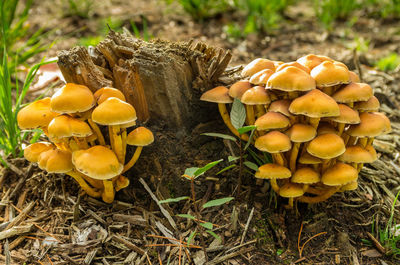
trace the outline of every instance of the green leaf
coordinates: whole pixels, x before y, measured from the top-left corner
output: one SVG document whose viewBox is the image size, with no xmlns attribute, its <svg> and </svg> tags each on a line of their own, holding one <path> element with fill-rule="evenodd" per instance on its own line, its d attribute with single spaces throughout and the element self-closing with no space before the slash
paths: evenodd
<svg viewBox="0 0 400 265">
<path fill-rule="evenodd" d="M 224 168 L 215 174 L 218 175 L 228 170 L 237 166 L 238 165 L 233 164 L 231 165 L 230 165 Z"/>
<path fill-rule="evenodd" d="M 228 162 L 232 162 L 237 160 L 241 157 L 233 156 L 228 156 Z"/>
<path fill-rule="evenodd" d="M 201 226 L 209 230 L 212 230 L 213 228 L 213 224 L 209 222 L 204 222 L 206 223 L 200 223 Z"/>
<path fill-rule="evenodd" d="M 197 232 L 196 230 L 194 231 L 192 231 L 188 238 L 187 245 L 188 246 L 189 246 L 191 241 L 192 241 L 195 236 Z"/>
<path fill-rule="evenodd" d="M 249 168 L 255 171 L 258 171 L 258 167 L 259 168 L 256 164 L 249 161 L 245 161 L 243 164 Z"/>
<path fill-rule="evenodd" d="M 255 128 L 251 130 L 251 135 L 250 133 L 249 139 L 246 144 L 244 148 L 244 150 L 248 150 L 247 149 L 250 145 L 253 139 L 254 133 L 256 129 L 256 126 Z"/>
<path fill-rule="evenodd" d="M 198 169 L 194 172 L 194 176 L 197 177 L 203 174 L 210 169 L 218 164 L 224 160 L 222 159 L 212 162 L 208 163 L 207 165 L 203 167 Z"/>
<path fill-rule="evenodd" d="M 177 214 L 176 216 L 189 219 L 195 220 L 195 217 L 189 214 Z"/>
<path fill-rule="evenodd" d="M 222 242 L 220 236 L 219 236 L 212 231 L 210 230 L 206 230 L 206 232 L 207 232 L 211 235 L 218 240 L 220 241 L 218 242 Z"/>
<path fill-rule="evenodd" d="M 229 202 L 235 198 L 233 197 L 224 197 L 226 198 L 222 198 L 214 200 L 209 201 L 203 205 L 203 208 L 206 208 L 218 206 Z"/>
<path fill-rule="evenodd" d="M 257 128 L 256 127 L 255 125 L 248 125 L 250 126 L 245 126 L 238 129 L 238 132 L 241 134 L 243 134 L 249 131 L 251 131 Z"/>
<path fill-rule="evenodd" d="M 171 198 L 167 198 L 169 199 L 159 201 L 160 204 L 167 203 L 179 202 L 180 201 L 189 199 L 189 197 L 187 196 L 181 196 L 183 197 Z"/>
<path fill-rule="evenodd" d="M 216 137 L 229 140 L 236 142 L 236 138 L 230 135 L 223 134 L 219 133 L 202 133 L 201 135 L 209 136 L 212 137 Z"/>
<path fill-rule="evenodd" d="M 244 106 L 239 99 L 235 98 L 233 104 L 232 103 L 232 108 L 230 114 L 230 116 L 231 122 L 234 128 L 238 129 L 242 127 L 244 125 L 246 117 L 246 111 Z"/>
<path fill-rule="evenodd" d="M 187 168 L 184 173 L 184 174 L 189 176 L 191 177 L 195 176 L 194 173 L 200 168 L 196 167 L 190 167 L 192 168 Z"/>
</svg>

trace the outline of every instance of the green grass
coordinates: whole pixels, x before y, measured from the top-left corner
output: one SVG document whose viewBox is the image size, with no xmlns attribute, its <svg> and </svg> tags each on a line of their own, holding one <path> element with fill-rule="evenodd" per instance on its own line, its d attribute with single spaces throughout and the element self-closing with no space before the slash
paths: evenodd
<svg viewBox="0 0 400 265">
<path fill-rule="evenodd" d="M 0 12 L 2 27 L 0 34 L 0 40 L 5 46 L 9 56 L 9 68 L 12 75 L 19 64 L 20 65 L 26 65 L 26 60 L 45 50 L 50 46 L 43 43 L 43 30 L 39 29 L 34 34 L 30 33 L 30 28 L 27 22 L 29 17 L 29 12 L 31 8 L 33 0 L 22 1 L 18 0 L 7 0 L 5 1 L 1 1 L 0 8 Z M 4 49 L 1 46 L 0 53 L 0 58 L 3 58 Z"/>
<path fill-rule="evenodd" d="M 323 27 L 328 30 L 333 30 L 334 23 L 338 20 L 346 20 L 350 18 L 354 13 L 354 11 L 360 8 L 360 6 L 357 0 L 314 0 L 314 10 L 316 18 Z"/>
<path fill-rule="evenodd" d="M 64 16 L 68 17 L 69 16 L 75 16 L 83 19 L 87 19 L 91 17 L 91 12 L 93 8 L 94 0 L 63 0 L 65 8 L 64 9 Z"/>
<path fill-rule="evenodd" d="M 400 56 L 396 53 L 392 53 L 378 60 L 375 64 L 375 65 L 379 70 L 384 71 L 392 71 L 396 69 L 400 64 Z"/>
<path fill-rule="evenodd" d="M 203 21 L 208 18 L 215 16 L 226 11 L 229 7 L 229 2 L 226 0 L 165 0 L 169 5 L 173 2 L 177 2 L 181 5 L 185 12 L 191 16 L 194 20 L 199 21 Z"/>
</svg>

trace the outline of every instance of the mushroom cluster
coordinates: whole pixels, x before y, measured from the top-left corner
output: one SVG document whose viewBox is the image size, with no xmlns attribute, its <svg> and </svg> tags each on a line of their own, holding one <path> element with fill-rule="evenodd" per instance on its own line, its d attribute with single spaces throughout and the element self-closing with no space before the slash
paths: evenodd
<svg viewBox="0 0 400 265">
<path fill-rule="evenodd" d="M 230 88 L 220 86 L 203 93 L 201 100 L 218 103 L 221 116 L 229 129 L 243 140 L 248 140 L 248 135 L 242 135 L 232 126 L 226 104 L 232 103 L 234 98 L 239 99 L 246 109 L 246 125 L 256 125 L 254 146 L 261 151 L 271 153 L 274 163 L 261 165 L 255 175 L 256 178 L 269 180 L 273 190 L 282 197 L 289 198 L 289 207 L 292 207 L 294 199 L 307 203 L 314 203 L 324 201 L 337 192 L 357 189 L 358 174 L 365 163 L 371 163 L 377 159 L 377 154 L 372 145 L 374 137 L 391 131 L 390 120 L 383 114 L 378 112 L 380 105 L 378 100 L 373 94 L 373 89 L 367 84 L 361 83 L 357 74 L 349 70 L 345 64 L 325 56 L 310 54 L 300 58 L 296 61 L 287 63 L 260 58 L 256 59 L 243 68 L 242 74 L 243 80 L 234 83 Z"/>
<path fill-rule="evenodd" d="M 105 87 L 98 90 L 93 94 L 87 86 L 68 83 L 51 97 L 47 97 L 36 101 L 28 105 L 19 111 L 17 117 L 19 127 L 24 130 L 41 128 L 51 142 L 38 142 L 30 145 L 24 149 L 24 155 L 27 160 L 33 163 L 37 163 L 40 168 L 50 173 L 61 173 L 66 174 L 74 178 L 85 192 L 91 197 L 102 197 L 104 202 L 110 203 L 114 201 L 115 192 L 129 185 L 129 179 L 122 175 L 136 163 L 144 146 L 151 144 L 154 140 L 152 132 L 144 127 L 137 127 L 128 134 L 127 129 L 136 125 L 136 112 L 133 106 L 127 102 L 122 92 L 115 88 Z M 129 162 L 125 163 L 127 145 L 136 146 L 136 150 Z"/>
</svg>

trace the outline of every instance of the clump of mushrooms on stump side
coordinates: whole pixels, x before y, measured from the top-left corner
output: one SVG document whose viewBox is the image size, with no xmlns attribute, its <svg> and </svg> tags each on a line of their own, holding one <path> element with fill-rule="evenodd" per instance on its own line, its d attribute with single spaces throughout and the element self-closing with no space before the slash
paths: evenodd
<svg viewBox="0 0 400 265">
<path fill-rule="evenodd" d="M 97 198 L 101 197 L 104 202 L 111 204 L 114 200 L 115 192 L 128 186 L 130 180 L 122 175 L 130 169 L 137 161 L 144 146 L 151 144 L 155 140 L 152 133 L 148 128 L 140 127 L 133 130 L 128 134 L 127 130 L 135 126 L 137 117 L 135 109 L 131 104 L 127 103 L 124 95 L 120 90 L 109 87 L 100 88 L 93 94 L 89 88 L 85 86 L 71 83 L 67 83 L 52 96 L 37 100 L 20 110 L 17 117 L 19 127 L 23 130 L 41 128 L 51 142 L 39 142 L 31 144 L 24 149 L 24 155 L 27 160 L 33 163 L 37 163 L 40 168 L 50 173 L 66 174 L 73 177 L 87 195 Z M 133 156 L 127 163 L 125 162 L 127 145 L 133 145 L 137 146 Z"/>
<path fill-rule="evenodd" d="M 229 87 L 219 86 L 204 93 L 200 100 L 217 103 L 224 122 L 234 135 L 241 136 L 241 140 L 248 141 L 247 135 L 240 135 L 231 123 L 229 115 L 229 104 L 237 97 L 246 108 L 246 125 L 255 125 L 257 131 L 252 142 L 259 151 L 271 153 L 274 163 L 261 165 L 255 175 L 258 179 L 269 180 L 273 190 L 282 197 L 289 198 L 288 207 L 292 207 L 295 200 L 306 203 L 316 203 L 325 201 L 335 193 L 358 189 L 358 174 L 365 163 L 373 163 L 378 157 L 373 145 L 374 137 L 391 132 L 390 120 L 382 113 L 378 112 L 380 105 L 378 100 L 373 94 L 373 90 L 368 84 L 360 83 L 360 77 L 354 72 L 350 71 L 344 63 L 336 61 L 326 56 L 310 54 L 300 58 L 296 61 L 286 63 L 260 58 L 256 59 L 245 66 L 241 73 L 242 79 Z"/>
</svg>

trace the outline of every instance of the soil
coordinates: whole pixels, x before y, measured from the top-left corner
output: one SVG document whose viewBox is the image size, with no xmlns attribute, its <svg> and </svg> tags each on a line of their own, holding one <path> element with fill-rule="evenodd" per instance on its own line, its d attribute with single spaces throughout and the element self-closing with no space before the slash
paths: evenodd
<svg viewBox="0 0 400 265">
<path fill-rule="evenodd" d="M 397 88 L 400 78 L 400 72 L 383 73 L 372 68 L 373 62 L 391 52 L 400 52 L 399 37 L 396 32 L 400 22 L 359 17 L 351 30 L 344 24 L 340 24 L 329 35 L 310 19 L 310 7 L 302 3 L 286 12 L 287 22 L 275 34 L 254 34 L 239 40 L 229 40 L 222 27 L 234 19 L 244 19 L 230 12 L 199 23 L 194 22 L 175 4 L 167 6 L 163 1 L 99 1 L 93 5 L 90 20 L 71 16 L 63 16 L 65 1 L 52 1 L 44 0 L 36 3 L 31 12 L 30 23 L 33 29 L 42 28 L 55 31 L 48 35 L 49 41 L 58 40 L 44 55 L 51 57 L 61 50 L 75 46 L 80 38 L 99 34 L 104 19 L 110 16 L 120 19 L 127 28 L 131 19 L 142 29 L 142 15 L 148 22 L 148 31 L 152 36 L 173 41 L 198 40 L 213 46 L 231 50 L 233 55 L 231 66 L 242 64 L 259 57 L 290 62 L 307 53 L 324 54 L 347 64 L 350 69 L 355 69 L 353 50 L 348 48 L 357 36 L 370 40 L 369 52 L 357 53 L 365 82 L 370 83 L 382 103 L 382 109 L 391 119 L 394 132 L 375 141 L 375 147 L 380 153 L 380 160 L 362 169 L 358 191 L 336 194 L 326 202 L 315 205 L 297 205 L 297 211 L 286 210 L 283 206 L 287 201 L 275 197 L 273 192 L 263 193 L 250 174 L 244 174 L 242 191 L 233 202 L 215 209 L 202 211 L 202 219 L 217 225 L 215 232 L 221 237 L 222 243 L 204 232 L 209 260 L 216 261 L 223 256 L 222 264 L 399 264 L 393 256 L 380 253 L 368 234 L 376 237 L 378 228 L 383 229 L 388 221 L 394 196 L 400 190 L 399 143 L 400 94 Z M 136 165 L 128 174 L 132 186 L 119 192 L 114 204 L 108 205 L 79 194 L 78 186 L 68 177 L 45 173 L 21 159 L 9 160 L 17 169 L 4 169 L 0 174 L 0 199 L 0 221 L 5 222 L 34 201 L 34 207 L 18 226 L 33 225 L 29 234 L 2 240 L 0 262 L 5 262 L 7 255 L 11 255 L 12 264 L 114 264 L 168 264 L 194 264 L 187 258 L 194 259 L 203 253 L 198 249 L 188 249 L 188 254 L 182 249 L 166 245 L 177 243 L 164 238 L 157 238 L 151 235 L 156 235 L 185 240 L 196 227 L 194 223 L 173 215 L 187 212 L 194 214 L 189 202 L 163 205 L 177 224 L 176 228 L 168 222 L 158 206 L 138 180 L 142 177 L 158 199 L 190 195 L 190 183 L 181 176 L 186 168 L 205 165 L 206 163 L 238 154 L 238 149 L 228 142 L 200 135 L 205 132 L 228 133 L 217 112 L 210 104 L 204 103 L 203 107 L 209 109 L 209 116 L 193 126 L 188 134 L 177 134 L 166 125 L 151 121 L 148 125 L 156 134 L 156 144 L 166 150 L 161 158 L 152 147 L 145 148 L 141 158 L 153 162 Z M 221 169 L 229 164 L 225 161 L 196 181 L 196 197 L 204 201 L 234 195 L 237 188 L 237 177 L 239 173 L 236 168 L 218 175 L 218 180 L 209 180 Z M 307 242 L 300 256 L 299 247 L 314 235 L 318 236 Z M 201 238 L 197 237 L 191 243 L 198 246 Z M 396 209 L 395 218 L 400 218 Z"/>
</svg>

